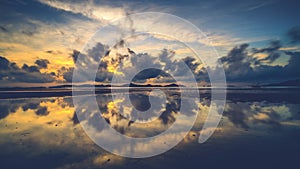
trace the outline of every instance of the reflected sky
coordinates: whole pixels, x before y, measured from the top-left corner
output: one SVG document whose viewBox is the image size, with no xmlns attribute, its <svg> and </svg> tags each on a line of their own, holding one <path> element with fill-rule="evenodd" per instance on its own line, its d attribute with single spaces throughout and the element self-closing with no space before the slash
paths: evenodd
<svg viewBox="0 0 300 169">
<path fill-rule="evenodd" d="M 77 118 L 71 97 L 36 98 L 18 99 L 2 99 L 0 103 L 0 154 L 1 168 L 73 168 L 180 168 L 184 167 L 191 168 L 199 168 L 197 165 L 211 168 L 232 166 L 239 167 L 246 162 L 252 163 L 242 168 L 250 168 L 258 165 L 275 167 L 291 167 L 297 164 L 295 160 L 295 154 L 299 152 L 300 111 L 300 103 L 296 100 L 291 101 L 285 96 L 294 97 L 300 96 L 300 92 L 294 90 L 292 95 L 287 91 L 277 91 L 281 97 L 277 98 L 276 92 L 264 92 L 265 97 L 261 97 L 261 91 L 257 90 L 228 91 L 228 98 L 220 125 L 214 135 L 205 144 L 198 144 L 197 140 L 199 133 L 207 115 L 210 104 L 210 99 L 208 91 L 202 91 L 200 100 L 196 103 L 199 108 L 196 122 L 193 128 L 180 144 L 171 150 L 161 155 L 144 159 L 135 159 L 123 158 L 109 153 L 97 146 L 84 132 Z M 180 93 L 176 90 L 165 90 L 166 104 L 164 104 L 153 114 L 146 116 L 147 120 L 134 121 L 128 120 L 135 113 L 134 109 L 145 110 L 149 109 L 148 99 L 153 98 L 159 100 L 158 96 L 149 96 L 150 91 L 131 91 L 130 96 L 133 107 L 128 107 L 121 104 L 125 100 L 118 100 L 112 101 L 112 96 L 108 94 L 100 94 L 96 97 L 102 117 L 117 131 L 130 137 L 147 137 L 159 134 L 167 129 L 177 120 L 177 115 L 184 112 L 179 112 Z M 259 95 L 258 99 L 248 96 L 254 94 Z M 89 120 L 98 120 L 92 115 Z M 175 133 L 167 138 L 177 137 Z M 193 89 L 189 94 L 193 98 Z M 100 132 L 106 128 L 97 128 Z M 215 160 L 221 161 L 216 165 Z"/>
</svg>

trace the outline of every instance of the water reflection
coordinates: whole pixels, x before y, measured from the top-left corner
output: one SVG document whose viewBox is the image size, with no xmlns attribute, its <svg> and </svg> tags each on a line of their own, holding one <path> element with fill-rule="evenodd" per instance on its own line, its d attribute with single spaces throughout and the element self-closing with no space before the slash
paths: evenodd
<svg viewBox="0 0 300 169">
<path fill-rule="evenodd" d="M 222 120 L 216 134 L 204 145 L 197 144 L 197 137 L 206 117 L 209 106 L 209 94 L 203 92 L 197 105 L 199 109 L 197 121 L 191 132 L 187 135 L 181 144 L 171 151 L 160 156 L 142 160 L 121 158 L 106 152 L 93 143 L 82 130 L 77 117 L 70 97 L 64 97 L 25 99 L 3 99 L 0 103 L 0 158 L 2 168 L 18 168 L 22 167 L 29 168 L 109 168 L 114 166 L 128 168 L 136 167 L 153 168 L 153 163 L 166 158 L 171 161 L 168 167 L 174 168 L 179 167 L 177 158 L 185 159 L 188 153 L 199 156 L 204 152 L 208 157 L 215 152 L 220 151 L 212 147 L 225 143 L 231 148 L 239 139 L 246 145 L 252 145 L 246 141 L 257 137 L 270 138 L 271 142 L 262 142 L 261 149 L 275 143 L 273 137 L 285 139 L 283 146 L 291 152 L 290 145 L 296 152 L 299 148 L 295 142 L 299 141 L 300 117 L 300 101 L 290 98 L 300 96 L 299 92 L 283 91 L 279 92 L 243 91 L 233 91 L 228 93 L 228 98 Z M 102 113 L 101 115 L 114 129 L 123 134 L 134 137 L 146 137 L 155 135 L 164 131 L 175 122 L 179 110 L 180 94 L 174 89 L 173 91 L 164 91 L 167 102 L 159 111 L 160 116 L 155 118 L 157 114 L 152 114 L 146 117 L 151 120 L 146 123 L 127 120 L 134 112 L 132 107 L 121 106 L 122 100 L 113 102 L 110 94 L 97 94 L 97 101 Z M 136 109 L 145 110 L 149 109 L 149 91 L 133 91 L 131 97 L 132 103 Z M 271 152 L 267 156 L 274 160 L 280 158 Z M 98 121 L 100 116 L 92 116 L 91 120 Z M 233 156 L 240 149 L 234 151 L 226 151 Z M 104 128 L 98 128 L 99 132 Z M 190 94 L 192 99 L 193 90 Z M 293 158 L 286 154 L 288 158 Z M 281 136 L 277 137 L 278 132 Z M 290 134 L 291 138 L 286 136 Z M 286 165 L 290 167 L 291 163 Z"/>
<path fill-rule="evenodd" d="M 176 91 L 170 91 L 164 90 L 164 95 L 150 95 L 152 90 L 146 90 L 142 91 L 131 91 L 129 95 L 130 100 L 127 100 L 121 97 L 123 99 L 115 99 L 113 102 L 113 98 L 109 94 L 97 95 L 96 99 L 100 109 L 102 118 L 104 118 L 107 123 L 117 131 L 122 134 L 133 137 L 137 138 L 149 137 L 154 136 L 164 131 L 170 127 L 175 121 L 180 109 L 180 92 Z M 97 114 L 88 119 L 92 125 L 94 121 L 99 122 L 99 117 Z M 98 126 L 98 132 L 104 129 L 104 124 L 99 129 L 99 125 L 95 124 L 94 128 L 95 127 Z M 150 103 L 154 104 L 158 104 L 162 106 L 156 106 L 152 109 Z M 142 111 L 144 112 L 138 112 L 137 110 Z M 165 95 L 166 99 L 163 98 Z"/>
</svg>

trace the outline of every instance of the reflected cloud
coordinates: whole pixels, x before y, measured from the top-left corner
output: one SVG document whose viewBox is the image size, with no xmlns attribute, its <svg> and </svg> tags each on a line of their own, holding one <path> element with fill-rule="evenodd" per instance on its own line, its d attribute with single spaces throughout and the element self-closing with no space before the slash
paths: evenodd
<svg viewBox="0 0 300 169">
<path fill-rule="evenodd" d="M 244 130 L 254 129 L 259 126 L 263 125 L 268 128 L 273 129 L 279 129 L 282 127 L 282 123 L 284 123 L 288 121 L 299 120 L 299 115 L 297 110 L 293 109 L 294 105 L 290 104 L 282 103 L 278 103 L 274 104 L 265 102 L 228 102 L 224 112 L 224 116 L 235 126 L 239 128 L 246 129 Z"/>
<path fill-rule="evenodd" d="M 113 128 L 120 133 L 132 137 L 142 138 L 156 135 L 168 129 L 175 121 L 183 126 L 188 124 L 188 121 L 177 120 L 178 114 L 192 115 L 185 112 L 179 112 L 180 104 L 180 91 L 173 89 L 174 90 L 161 89 L 166 99 L 166 103 L 161 108 L 156 110 L 160 112 L 158 117 L 154 118 L 156 114 L 149 114 L 150 121 L 144 123 L 141 121 L 132 121 L 128 118 L 136 113 L 133 109 L 138 108 L 145 111 L 149 105 L 145 104 L 152 98 L 159 100 L 160 95 L 155 95 L 147 89 L 143 90 L 133 90 L 129 93 L 133 106 L 124 106 L 125 99 L 115 100 L 115 102 L 110 94 L 98 94 L 96 98 L 101 114 L 90 112 L 75 113 L 71 97 L 44 98 L 26 99 L 13 99 L 1 100 L 0 105 L 0 113 L 1 117 L 0 122 L 0 145 L 1 151 L 0 155 L 19 154 L 20 157 L 27 157 L 31 159 L 42 158 L 46 159 L 52 157 L 57 158 L 58 163 L 52 168 L 82 168 L 88 166 L 96 168 L 100 166 L 107 168 L 113 168 L 122 165 L 139 166 L 139 163 L 135 164 L 135 161 L 119 157 L 108 153 L 94 144 L 81 128 L 77 115 L 88 114 L 92 123 L 98 124 L 94 126 L 96 133 L 101 132 L 106 133 L 107 126 L 103 124 L 99 124 L 102 118 Z M 204 147 L 209 145 L 217 139 L 234 139 L 239 135 L 262 135 L 267 137 L 271 134 L 277 133 L 290 128 L 300 128 L 299 122 L 300 120 L 299 108 L 300 104 L 293 102 L 276 100 L 270 97 L 266 97 L 262 100 L 248 99 L 249 91 L 234 91 L 228 93 L 230 98 L 240 92 L 239 96 L 228 100 L 226 106 L 223 118 L 213 137 Z M 201 132 L 209 132 L 210 128 L 205 129 L 208 131 L 200 131 L 206 119 L 210 104 L 209 90 L 205 92 L 201 91 L 201 97 L 196 104 L 199 108 L 197 120 L 193 128 L 171 154 L 177 151 L 181 152 L 187 147 L 192 145 L 199 146 L 197 139 Z M 156 148 L 162 148 L 169 144 L 169 139 L 177 139 L 181 133 L 179 131 L 156 140 Z M 153 151 L 153 147 L 146 144 L 139 143 L 133 146 L 129 144 L 121 148 L 120 151 L 129 151 L 130 149 L 148 151 Z M 119 138 L 109 137 L 102 138 L 113 144 Z M 61 154 L 69 153 L 68 161 L 60 161 Z M 188 97 L 193 98 L 194 91 L 190 89 Z M 50 161 L 41 160 L 46 165 Z M 44 165 L 36 163 L 39 167 Z M 129 163 L 130 160 L 134 164 Z"/>
<path fill-rule="evenodd" d="M 124 134 L 133 137 L 148 137 L 156 135 L 161 132 L 165 131 L 168 127 L 174 123 L 176 119 L 176 115 L 179 113 L 180 105 L 180 92 L 174 91 L 162 90 L 166 98 L 166 104 L 162 99 L 163 95 L 155 96 L 151 96 L 151 89 L 142 89 L 144 90 L 130 91 L 129 96 L 128 95 L 129 100 L 123 99 L 116 99 L 113 101 L 111 95 L 97 95 L 97 102 L 102 116 L 109 125 L 122 134 Z M 89 118 L 91 124 L 97 124 L 98 131 L 105 129 L 103 125 L 99 125 L 96 121 L 101 121 L 97 118 L 101 118 L 99 115 L 95 114 Z M 151 106 L 155 108 L 148 112 L 146 111 L 151 107 L 150 100 L 152 104 L 162 104 L 163 107 Z M 143 112 L 139 112 L 135 110 L 146 110 Z M 133 118 L 133 117 L 138 118 L 135 120 L 129 120 Z M 132 103 L 132 107 L 129 105 Z"/>
<path fill-rule="evenodd" d="M 47 107 L 40 107 L 36 110 L 35 114 L 36 112 L 36 115 L 43 116 L 47 116 L 49 114 L 49 110 L 48 112 Z"/>
</svg>

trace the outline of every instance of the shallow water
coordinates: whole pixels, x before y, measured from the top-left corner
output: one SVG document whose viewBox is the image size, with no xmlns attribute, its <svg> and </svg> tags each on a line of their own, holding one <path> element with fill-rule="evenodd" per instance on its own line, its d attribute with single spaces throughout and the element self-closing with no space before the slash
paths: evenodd
<svg viewBox="0 0 300 169">
<path fill-rule="evenodd" d="M 0 169 L 25 168 L 128 168 L 252 168 L 286 168 L 297 167 L 300 147 L 300 107 L 299 90 L 281 89 L 261 90 L 232 90 L 228 91 L 226 106 L 219 126 L 212 137 L 206 143 L 198 144 L 198 136 L 206 117 L 210 102 L 209 92 L 200 90 L 201 97 L 197 104 L 199 108 L 198 115 L 195 125 L 185 138 L 175 147 L 166 153 L 153 157 L 141 159 L 124 158 L 110 153 L 97 146 L 87 135 L 79 123 L 71 97 L 60 97 L 1 99 L 0 106 Z M 124 100 L 117 100 L 113 102 L 110 94 L 98 94 L 96 99 L 105 120 L 116 130 L 125 135 L 133 137 L 147 137 L 156 135 L 166 130 L 175 122 L 181 122 L 176 118 L 178 114 L 192 115 L 186 112 L 179 112 L 177 103 L 181 99 L 177 91 L 167 91 L 166 98 L 169 104 L 162 104 L 162 108 L 146 117 L 152 122 L 146 123 L 131 122 L 125 118 L 129 118 L 133 115 L 125 112 L 132 112 L 129 107 L 123 104 Z M 148 102 L 148 92 L 136 91 L 130 94 L 131 103 L 137 108 L 144 111 L 151 107 Z M 97 132 L 103 132 L 106 127 L 98 128 Z M 194 92 L 190 91 L 190 99 L 194 98 Z M 145 151 L 151 151 L 151 148 L 144 147 Z M 161 117 L 155 118 L 158 113 Z"/>
</svg>

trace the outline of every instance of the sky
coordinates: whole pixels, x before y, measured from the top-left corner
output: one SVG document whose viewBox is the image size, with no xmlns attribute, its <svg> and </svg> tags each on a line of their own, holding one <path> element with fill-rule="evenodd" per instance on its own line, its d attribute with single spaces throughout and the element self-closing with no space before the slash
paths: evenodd
<svg viewBox="0 0 300 169">
<path fill-rule="evenodd" d="M 77 56 L 99 29 L 111 24 L 112 21 L 125 17 L 132 23 L 128 15 L 143 12 L 160 12 L 172 14 L 184 19 L 195 25 L 207 36 L 211 43 L 205 45 L 215 48 L 219 55 L 219 60 L 223 65 L 228 83 L 270 83 L 296 79 L 300 78 L 298 65 L 300 64 L 300 17 L 299 2 L 290 0 L 259 0 L 249 1 L 239 0 L 219 1 L 215 0 L 165 1 L 154 0 L 150 1 L 82 1 L 77 0 L 73 1 L 24 0 L 0 1 L 0 78 L 1 86 L 8 86 L 19 85 L 26 86 L 68 83 L 72 82 L 72 74 Z M 137 80 L 148 83 L 171 82 L 173 78 L 168 78 L 167 74 L 172 72 L 183 78 L 185 72 L 180 64 L 182 60 L 193 72 L 198 82 L 208 82 L 207 69 L 214 69 L 210 67 L 204 67 L 200 60 L 195 59 L 193 52 L 182 44 L 164 37 L 145 35 L 141 35 L 137 37 L 125 39 L 125 45 L 121 44 L 116 51 L 110 50 L 110 54 L 99 67 L 99 72 L 96 76 L 96 82 L 110 82 L 113 74 L 125 75 L 123 71 L 117 70 L 120 65 L 126 72 L 133 72 L 137 69 L 129 70 L 136 65 L 150 64 L 162 68 L 166 73 L 152 71 L 145 72 L 145 76 Z M 177 31 L 185 42 L 190 42 L 196 45 L 204 43 L 194 39 L 194 35 L 175 23 L 171 28 Z M 108 50 L 100 39 L 98 44 L 90 49 Z M 158 25 L 159 29 L 169 29 L 170 25 L 167 20 L 165 25 Z M 110 39 L 112 35 L 99 38 Z"/>
</svg>

